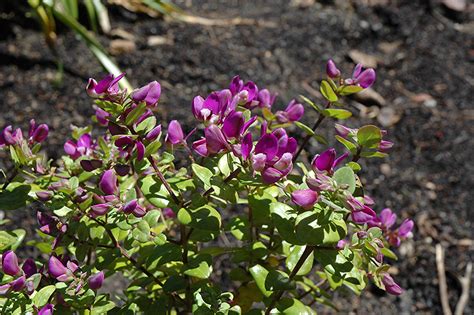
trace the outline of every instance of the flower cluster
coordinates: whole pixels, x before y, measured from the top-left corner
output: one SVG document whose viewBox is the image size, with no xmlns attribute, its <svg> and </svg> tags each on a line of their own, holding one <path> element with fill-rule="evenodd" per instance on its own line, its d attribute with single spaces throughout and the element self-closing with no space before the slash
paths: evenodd
<svg viewBox="0 0 474 315">
<path fill-rule="evenodd" d="M 14 251 L 20 244 L 25 232 L 19 229 L 4 237 L 0 283 L 0 305 L 6 305 L 5 313 L 18 313 L 17 304 L 22 304 L 21 311 L 44 315 L 77 312 L 108 313 L 250 313 L 263 306 L 258 312 L 312 314 L 309 297 L 315 292 L 324 292 L 325 299 L 330 297 L 330 291 L 346 286 L 358 294 L 371 282 L 393 295 L 400 295 L 403 291 L 389 273 L 389 261 L 397 257 L 390 249 L 411 236 L 415 224 L 409 218 L 396 227 L 397 216 L 389 209 L 375 212 L 374 202 L 365 192 L 359 179 L 362 174 L 360 159 L 383 158 L 394 144 L 386 139 L 388 132 L 370 124 L 356 129 L 337 124 L 335 140 L 327 139 L 316 130 L 326 118 L 347 119 L 352 113 L 342 107 L 341 98 L 373 86 L 376 71 L 357 65 L 348 79 L 331 59 L 326 66 L 327 78 L 321 82 L 320 90 L 326 104 L 323 108 L 306 98 L 291 100 L 283 110 L 276 110 L 277 94 L 260 88 L 252 81 L 245 82 L 236 75 L 228 87 L 193 99 L 190 112 L 198 122 L 191 127 L 173 119 L 163 128 L 155 115 L 161 95 L 161 85 L 155 80 L 133 91 L 121 89 L 120 84 L 124 74 L 107 76 L 101 80 L 89 79 L 85 92 L 94 99 L 95 121 L 100 129 L 74 127 L 71 138 L 64 144 L 65 155 L 58 161 L 46 161 L 39 149 L 49 133 L 48 125 L 31 122 L 28 137 L 24 140 L 22 130 L 7 126 L 0 135 L 0 147 L 7 148 L 15 165 L 15 172 L 0 187 L 0 208 L 16 209 L 28 205 L 37 210 L 38 236 L 27 243 L 41 252 L 36 261 L 29 259 L 20 264 Z M 231 268 L 228 279 L 242 283 L 236 292 L 225 292 L 214 280 L 213 255 L 222 255 Z M 117 272 L 129 280 L 119 304 L 108 294 L 97 292 L 107 277 Z M 303 153 L 312 138 L 323 144 L 340 142 L 318 152 L 311 160 Z M 313 127 L 303 124 L 306 104 L 319 115 Z M 222 247 L 215 241 L 221 235 L 226 242 L 239 245 Z M 177 152 L 184 149 L 188 155 L 181 158 Z"/>
</svg>

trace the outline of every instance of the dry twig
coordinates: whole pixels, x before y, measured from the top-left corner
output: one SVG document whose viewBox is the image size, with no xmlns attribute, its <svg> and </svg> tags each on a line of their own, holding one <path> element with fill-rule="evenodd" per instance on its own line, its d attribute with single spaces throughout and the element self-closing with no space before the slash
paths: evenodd
<svg viewBox="0 0 474 315">
<path fill-rule="evenodd" d="M 444 315 L 452 315 L 452 312 L 450 308 L 449 303 L 447 287 L 445 268 L 444 261 L 444 250 L 441 244 L 436 244 L 436 261 L 438 274 L 439 284 L 439 289 L 441 300 L 442 307 Z"/>
<path fill-rule="evenodd" d="M 462 292 L 455 309 L 455 315 L 462 315 L 467 304 L 469 300 L 472 271 L 472 262 L 469 262 L 466 267 L 466 269 L 464 277 L 460 277 L 459 281 L 460 281 L 462 288 Z"/>
</svg>

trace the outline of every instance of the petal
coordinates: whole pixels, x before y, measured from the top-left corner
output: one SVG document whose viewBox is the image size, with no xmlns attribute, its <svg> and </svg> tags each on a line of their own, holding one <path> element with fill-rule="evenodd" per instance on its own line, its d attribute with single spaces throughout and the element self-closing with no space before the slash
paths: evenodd
<svg viewBox="0 0 474 315">
<path fill-rule="evenodd" d="M 404 238 L 408 237 L 413 229 L 414 225 L 414 223 L 413 221 L 409 219 L 405 219 L 398 229 L 399 236 L 403 238 Z"/>
<path fill-rule="evenodd" d="M 203 117 L 201 113 L 201 109 L 203 108 L 204 99 L 200 96 L 195 96 L 192 103 L 192 112 L 196 119 L 202 120 L 203 118 Z"/>
<path fill-rule="evenodd" d="M 194 142 L 193 141 L 192 147 L 195 152 L 200 155 L 200 156 L 207 157 L 209 153 L 207 149 L 206 139 L 204 138 L 201 139 Z"/>
<path fill-rule="evenodd" d="M 264 134 L 257 143 L 255 147 L 255 152 L 256 154 L 260 153 L 264 153 L 266 156 L 268 161 L 272 160 L 276 155 L 278 151 L 278 140 L 276 136 L 272 134 Z"/>
<path fill-rule="evenodd" d="M 177 144 L 181 143 L 184 139 L 184 134 L 180 124 L 177 120 L 172 120 L 169 124 L 168 128 L 168 132 L 166 137 L 166 141 L 174 145 Z"/>
<path fill-rule="evenodd" d="M 11 276 L 16 276 L 21 270 L 18 264 L 18 259 L 16 255 L 12 250 L 7 250 L 2 256 L 2 268 L 4 272 L 5 273 Z"/>
<path fill-rule="evenodd" d="M 92 290 L 96 290 L 100 288 L 102 286 L 105 276 L 103 271 L 101 271 L 91 276 L 88 280 L 89 286 Z"/>
<path fill-rule="evenodd" d="M 282 178 L 284 176 L 281 171 L 278 170 L 270 167 L 271 168 L 267 168 L 262 174 L 262 179 L 264 183 L 268 184 L 272 184 L 276 182 Z"/>
<path fill-rule="evenodd" d="M 329 59 L 326 65 L 326 74 L 331 78 L 336 78 L 340 76 L 341 74 L 340 70 L 338 69 L 336 65 L 332 59 Z"/>
<path fill-rule="evenodd" d="M 395 224 L 397 216 L 388 208 L 386 208 L 382 210 L 379 217 L 381 222 L 385 227 L 389 228 Z"/>
<path fill-rule="evenodd" d="M 207 97 L 203 104 L 203 108 L 208 109 L 210 110 L 212 114 L 217 114 L 219 113 L 220 105 L 220 101 L 219 96 L 217 92 L 213 92 Z"/>
<path fill-rule="evenodd" d="M 111 74 L 108 75 L 97 83 L 94 89 L 95 93 L 100 94 L 104 93 L 108 89 L 110 85 L 113 81 L 114 80 L 114 76 Z"/>
<path fill-rule="evenodd" d="M 87 134 L 84 134 L 79 138 L 77 142 L 77 146 L 80 147 L 90 148 L 91 146 L 92 138 L 91 140 L 91 135 L 89 133 L 85 133 Z"/>
<path fill-rule="evenodd" d="M 140 141 L 136 143 L 137 157 L 137 161 L 139 161 L 143 160 L 145 153 L 145 148 L 142 142 L 141 143 Z"/>
<path fill-rule="evenodd" d="M 53 315 L 53 308 L 54 308 L 53 304 L 46 304 L 45 306 L 41 308 L 38 312 L 38 315 Z"/>
<path fill-rule="evenodd" d="M 215 125 L 209 125 L 204 131 L 205 136 L 206 140 L 207 149 L 210 154 L 214 154 L 219 152 L 229 147 L 228 143 L 225 137 L 220 128 Z"/>
<path fill-rule="evenodd" d="M 318 194 L 314 191 L 310 189 L 305 189 L 301 190 L 297 190 L 295 191 L 291 194 L 292 200 L 293 202 L 299 206 L 307 210 L 312 208 L 317 201 L 318 197 Z"/>
<path fill-rule="evenodd" d="M 357 82 L 360 86 L 364 88 L 368 88 L 373 85 L 374 81 L 375 83 L 376 75 L 375 70 L 371 68 L 364 70 L 357 78 Z"/>
<path fill-rule="evenodd" d="M 48 268 L 50 275 L 56 278 L 62 275 L 65 275 L 68 271 L 68 270 L 59 259 L 54 256 L 51 256 L 48 263 Z"/>
<path fill-rule="evenodd" d="M 223 133 L 229 138 L 235 138 L 239 137 L 245 121 L 244 117 L 242 112 L 234 112 L 236 111 L 232 112 L 225 118 L 222 129 Z"/>
<path fill-rule="evenodd" d="M 247 159 L 250 155 L 251 150 L 252 152 L 253 144 L 252 135 L 251 133 L 247 133 L 244 137 L 242 141 L 241 148 L 241 152 L 243 160 L 247 160 Z"/>
<path fill-rule="evenodd" d="M 29 258 L 23 263 L 22 267 L 22 271 L 23 270 L 25 274 L 28 278 L 37 273 L 37 268 L 35 263 L 33 259 Z"/>
<path fill-rule="evenodd" d="M 102 191 L 107 195 L 114 195 L 118 192 L 117 181 L 118 181 L 114 171 L 112 170 L 108 170 L 103 173 L 103 174 L 99 183 L 99 186 Z"/>
<path fill-rule="evenodd" d="M 232 95 L 234 95 L 241 91 L 243 84 L 243 82 L 237 74 L 236 76 L 234 76 L 230 84 L 229 89 L 231 91 Z"/>
<path fill-rule="evenodd" d="M 336 152 L 334 148 L 330 148 L 319 155 L 316 155 L 312 162 L 312 167 L 315 172 L 320 171 L 324 171 L 331 172 L 336 156 Z"/>
</svg>

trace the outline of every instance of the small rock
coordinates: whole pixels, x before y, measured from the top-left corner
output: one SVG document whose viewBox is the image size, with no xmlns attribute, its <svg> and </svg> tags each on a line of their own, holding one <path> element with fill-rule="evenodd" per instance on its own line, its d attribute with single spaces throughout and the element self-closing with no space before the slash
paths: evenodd
<svg viewBox="0 0 474 315">
<path fill-rule="evenodd" d="M 375 68 L 377 67 L 378 59 L 376 56 L 370 55 L 365 53 L 358 50 L 351 50 L 348 55 L 353 61 L 357 63 L 361 63 L 364 67 L 371 68 Z"/>
<path fill-rule="evenodd" d="M 436 185 L 432 182 L 426 182 L 425 187 L 430 190 L 436 190 Z"/>
<path fill-rule="evenodd" d="M 416 103 L 421 103 L 425 106 L 431 108 L 436 107 L 437 103 L 437 101 L 430 95 L 426 93 L 419 93 L 421 94 L 417 94 L 412 97 L 410 99 Z"/>
<path fill-rule="evenodd" d="M 465 10 L 467 8 L 467 4 L 466 0 L 442 0 L 443 5 L 449 9 L 455 11 L 461 12 Z"/>
<path fill-rule="evenodd" d="M 380 167 L 381 173 L 388 177 L 389 176 L 391 175 L 391 166 L 389 164 L 385 163 L 381 164 Z"/>
<path fill-rule="evenodd" d="M 170 44 L 172 44 L 172 40 L 168 39 L 167 37 L 161 36 L 149 36 L 147 40 L 147 45 L 151 47 L 156 46 Z"/>
<path fill-rule="evenodd" d="M 400 115 L 397 114 L 393 108 L 389 107 L 385 107 L 380 110 L 380 111 L 377 117 L 378 122 L 384 127 L 389 127 L 394 125 L 401 119 Z"/>
<path fill-rule="evenodd" d="M 118 55 L 132 52 L 136 50 L 136 46 L 134 42 L 129 40 L 119 39 L 118 39 L 110 41 L 109 50 L 112 55 Z"/>
<path fill-rule="evenodd" d="M 358 93 L 351 95 L 352 98 L 357 101 L 367 106 L 374 105 L 381 106 L 385 106 L 386 102 L 384 98 L 377 92 L 371 88 L 367 88 L 369 89 L 365 89 L 359 93 Z"/>
</svg>

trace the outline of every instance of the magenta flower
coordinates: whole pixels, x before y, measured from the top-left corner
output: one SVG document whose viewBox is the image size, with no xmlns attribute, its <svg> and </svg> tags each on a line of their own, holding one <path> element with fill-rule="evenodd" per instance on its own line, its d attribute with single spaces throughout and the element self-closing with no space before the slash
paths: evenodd
<svg viewBox="0 0 474 315">
<path fill-rule="evenodd" d="M 26 277 L 30 277 L 38 272 L 36 265 L 33 259 L 29 258 L 23 263 L 22 268 L 22 269 Z"/>
<path fill-rule="evenodd" d="M 95 116 L 97 120 L 97 121 L 100 125 L 105 126 L 108 124 L 108 118 L 112 115 L 106 111 L 94 105 L 95 112 Z"/>
<path fill-rule="evenodd" d="M 341 76 L 341 73 L 332 59 L 329 59 L 326 65 L 326 72 L 327 76 L 333 79 Z"/>
<path fill-rule="evenodd" d="M 122 73 L 116 77 L 112 74 L 107 75 L 106 77 L 98 82 L 91 78 L 90 78 L 86 87 L 86 91 L 89 96 L 96 98 L 104 98 L 115 97 L 119 94 L 120 90 L 119 89 L 118 82 L 124 77 L 125 73 Z"/>
<path fill-rule="evenodd" d="M 143 206 L 140 205 L 136 199 L 135 199 L 128 202 L 122 207 L 122 211 L 127 214 L 134 214 L 134 216 L 139 217 L 143 217 L 146 213 L 146 211 Z"/>
<path fill-rule="evenodd" d="M 384 273 L 383 275 L 382 282 L 384 286 L 387 293 L 394 295 L 401 295 L 404 291 L 393 279 L 388 273 Z"/>
<path fill-rule="evenodd" d="M 147 106 L 152 107 L 156 106 L 161 94 L 161 88 L 160 84 L 156 81 L 152 81 L 146 85 L 134 91 L 131 95 L 132 100 L 135 102 L 145 102 Z"/>
<path fill-rule="evenodd" d="M 44 141 L 45 141 L 48 136 L 49 132 L 49 126 L 45 124 L 41 124 L 37 126 L 34 119 L 33 118 L 30 122 L 30 126 L 28 134 L 29 136 L 29 140 L 32 142 L 40 143 Z"/>
<path fill-rule="evenodd" d="M 263 107 L 270 108 L 271 108 L 274 103 L 276 98 L 276 94 L 271 94 L 267 89 L 263 89 L 258 92 L 258 106 L 261 108 L 265 108 Z"/>
<path fill-rule="evenodd" d="M 393 228 L 396 222 L 397 218 L 396 214 L 392 212 L 390 208 L 384 208 L 379 215 L 369 222 L 369 226 L 377 226 L 381 228 L 388 242 L 393 246 L 399 246 L 402 240 L 411 237 L 414 225 L 413 221 L 409 219 L 405 219 L 400 226 L 396 229 Z"/>
<path fill-rule="evenodd" d="M 112 170 L 108 170 L 103 173 L 103 174 L 100 180 L 99 185 L 100 188 L 104 194 L 109 195 L 116 195 L 118 192 L 118 188 L 117 183 L 118 181 L 114 171 Z"/>
<path fill-rule="evenodd" d="M 175 218 L 176 216 L 175 212 L 170 208 L 164 208 L 163 207 L 162 212 L 165 218 Z"/>
<path fill-rule="evenodd" d="M 335 191 L 336 189 L 334 181 L 332 178 L 321 172 L 317 172 L 316 174 L 315 172 L 315 177 L 307 177 L 306 182 L 309 188 L 317 192 L 324 191 Z"/>
<path fill-rule="evenodd" d="M 53 315 L 54 304 L 46 304 L 45 306 L 41 308 L 38 312 L 38 315 Z"/>
<path fill-rule="evenodd" d="M 104 203 L 100 204 L 92 205 L 91 208 L 92 215 L 95 217 L 104 215 L 110 210 L 111 206 L 107 203 Z"/>
<path fill-rule="evenodd" d="M 373 209 L 364 204 L 360 201 L 352 196 L 350 196 L 346 199 L 346 203 L 349 209 L 351 209 L 351 217 L 354 222 L 359 224 L 363 224 L 371 222 L 376 218 L 376 214 Z"/>
<path fill-rule="evenodd" d="M 232 95 L 235 95 L 242 90 L 244 82 L 239 78 L 241 77 L 237 75 L 235 76 L 234 76 L 230 84 L 229 89 L 231 91 Z"/>
<path fill-rule="evenodd" d="M 64 151 L 74 160 L 82 156 L 89 156 L 92 154 L 94 146 L 92 142 L 92 140 L 91 135 L 87 133 L 88 134 L 84 134 L 75 142 L 69 139 L 64 145 Z"/>
<path fill-rule="evenodd" d="M 361 64 L 357 64 L 354 69 L 352 76 L 352 78 L 348 79 L 345 80 L 345 83 L 349 85 L 358 85 L 365 89 L 365 88 L 369 88 L 375 82 L 376 76 L 375 70 L 371 68 L 366 69 L 362 72 L 362 66 Z"/>
<path fill-rule="evenodd" d="M 26 281 L 26 277 L 23 275 L 18 278 L 10 282 L 11 289 L 14 291 L 20 291 L 24 288 L 25 288 Z"/>
<path fill-rule="evenodd" d="M 9 250 L 2 255 L 2 268 L 4 273 L 9 275 L 11 276 L 15 276 L 19 274 L 21 270 L 18 264 L 18 259 L 16 255 L 13 251 Z"/>
<path fill-rule="evenodd" d="M 304 108 L 302 104 L 296 102 L 296 100 L 292 100 L 288 105 L 284 111 L 279 111 L 276 113 L 276 117 L 279 123 L 284 123 L 297 121 L 301 119 L 301 118 L 304 114 Z"/>
<path fill-rule="evenodd" d="M 336 158 L 336 152 L 334 148 L 330 148 L 322 153 L 315 156 L 312 162 L 312 167 L 315 173 L 324 172 L 328 174 L 332 174 L 334 172 L 334 168 L 338 166 L 348 155 L 347 152 Z"/>
<path fill-rule="evenodd" d="M 149 141 L 153 141 L 157 139 L 161 132 L 161 124 L 152 129 L 152 130 L 148 132 L 145 138 L 145 139 Z"/>
<path fill-rule="evenodd" d="M 48 263 L 48 268 L 49 274 L 57 280 L 61 282 L 65 282 L 69 281 L 73 279 L 73 275 L 75 271 L 79 269 L 78 268 L 77 264 L 71 261 L 67 261 L 66 266 L 56 257 L 55 256 L 51 256 Z"/>
<path fill-rule="evenodd" d="M 214 125 L 209 125 L 204 131 L 207 149 L 208 154 L 216 154 L 222 151 L 222 150 L 229 149 L 230 151 L 230 146 L 225 136 L 222 131 L 218 126 Z"/>
<path fill-rule="evenodd" d="M 12 145 L 19 144 L 24 140 L 22 131 L 19 127 L 14 131 L 13 132 L 13 128 L 10 124 L 9 126 L 5 127 L 3 131 L 0 135 L 0 146 L 7 145 Z"/>
<path fill-rule="evenodd" d="M 393 147 L 394 143 L 386 140 L 381 140 L 380 145 L 379 143 L 378 151 L 384 153 L 386 153 Z"/>
<path fill-rule="evenodd" d="M 170 144 L 175 145 L 183 143 L 184 139 L 184 134 L 180 124 L 177 120 L 172 120 L 169 124 L 168 128 L 168 132 L 165 141 Z"/>
<path fill-rule="evenodd" d="M 350 135 L 355 136 L 357 132 L 357 129 L 355 129 L 349 128 L 343 125 L 339 124 L 336 123 L 335 126 L 336 134 L 345 139 Z"/>
<path fill-rule="evenodd" d="M 89 277 L 88 281 L 89 285 L 89 286 L 92 290 L 96 290 L 100 288 L 102 286 L 105 276 L 103 271 L 101 271 Z"/>
<path fill-rule="evenodd" d="M 297 190 L 292 193 L 291 196 L 293 202 L 304 209 L 307 210 L 311 209 L 317 201 L 318 199 L 318 194 L 314 191 L 310 189 L 303 189 L 301 190 Z"/>
</svg>

